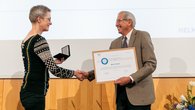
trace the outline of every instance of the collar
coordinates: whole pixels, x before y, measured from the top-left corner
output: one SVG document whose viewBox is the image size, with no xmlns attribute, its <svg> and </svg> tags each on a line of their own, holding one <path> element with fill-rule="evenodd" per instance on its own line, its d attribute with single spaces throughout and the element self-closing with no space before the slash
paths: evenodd
<svg viewBox="0 0 195 110">
<path fill-rule="evenodd" d="M 132 33 L 134 29 L 133 29 L 126 35 L 127 39 L 127 44 L 129 45 L 130 38 Z"/>
</svg>

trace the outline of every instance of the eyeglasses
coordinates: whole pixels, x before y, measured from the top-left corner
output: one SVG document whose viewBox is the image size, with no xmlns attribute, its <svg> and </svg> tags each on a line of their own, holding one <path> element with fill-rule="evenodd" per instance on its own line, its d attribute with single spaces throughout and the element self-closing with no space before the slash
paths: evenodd
<svg viewBox="0 0 195 110">
<path fill-rule="evenodd" d="M 50 16 L 49 18 L 44 18 L 42 19 L 47 19 L 48 21 L 52 21 L 51 20 Z"/>
<path fill-rule="evenodd" d="M 120 22 L 125 21 L 130 19 L 117 19 L 116 22 Z"/>
</svg>

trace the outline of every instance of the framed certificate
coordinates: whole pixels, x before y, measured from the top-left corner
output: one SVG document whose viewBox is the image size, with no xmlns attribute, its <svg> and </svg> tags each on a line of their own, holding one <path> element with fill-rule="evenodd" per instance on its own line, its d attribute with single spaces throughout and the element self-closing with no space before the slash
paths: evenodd
<svg viewBox="0 0 195 110">
<path fill-rule="evenodd" d="M 94 51 L 93 54 L 94 70 L 95 72 L 96 82 L 100 83 L 103 82 L 113 81 L 119 78 L 124 76 L 128 76 L 137 71 L 138 69 L 137 63 L 137 59 L 135 49 L 134 47 L 130 48 L 114 49 L 110 50 Z"/>
</svg>

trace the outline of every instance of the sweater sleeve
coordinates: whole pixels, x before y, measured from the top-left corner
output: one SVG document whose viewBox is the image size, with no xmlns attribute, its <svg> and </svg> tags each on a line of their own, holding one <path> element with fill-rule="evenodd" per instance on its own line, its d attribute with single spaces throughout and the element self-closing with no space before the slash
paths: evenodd
<svg viewBox="0 0 195 110">
<path fill-rule="evenodd" d="M 44 63 L 50 72 L 54 75 L 61 78 L 69 78 L 73 76 L 74 75 L 74 71 L 73 70 L 65 69 L 56 65 L 56 63 L 54 61 L 50 51 L 49 46 L 45 38 L 44 37 L 40 37 L 37 41 L 34 46 L 34 51 L 40 58 Z"/>
</svg>

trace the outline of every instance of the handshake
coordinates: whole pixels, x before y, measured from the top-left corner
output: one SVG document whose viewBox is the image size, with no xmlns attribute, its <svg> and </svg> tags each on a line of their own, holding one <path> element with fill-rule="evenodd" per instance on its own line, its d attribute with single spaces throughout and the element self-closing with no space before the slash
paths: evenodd
<svg viewBox="0 0 195 110">
<path fill-rule="evenodd" d="M 83 81 L 83 80 L 88 78 L 89 76 L 89 72 L 81 71 L 82 70 L 77 70 L 75 71 L 74 72 L 74 77 L 75 75 L 77 79 L 81 81 Z"/>
<path fill-rule="evenodd" d="M 74 71 L 74 77 L 75 75 L 77 79 L 81 81 L 84 81 L 82 80 L 87 79 L 91 81 L 92 80 L 95 78 L 94 75 L 95 74 L 90 74 L 90 72 L 80 71 L 82 70 L 78 70 Z M 56 58 L 55 61 L 56 64 L 62 64 L 64 61 L 64 59 L 60 59 Z M 90 77 L 90 78 L 89 79 L 89 77 Z"/>
</svg>

